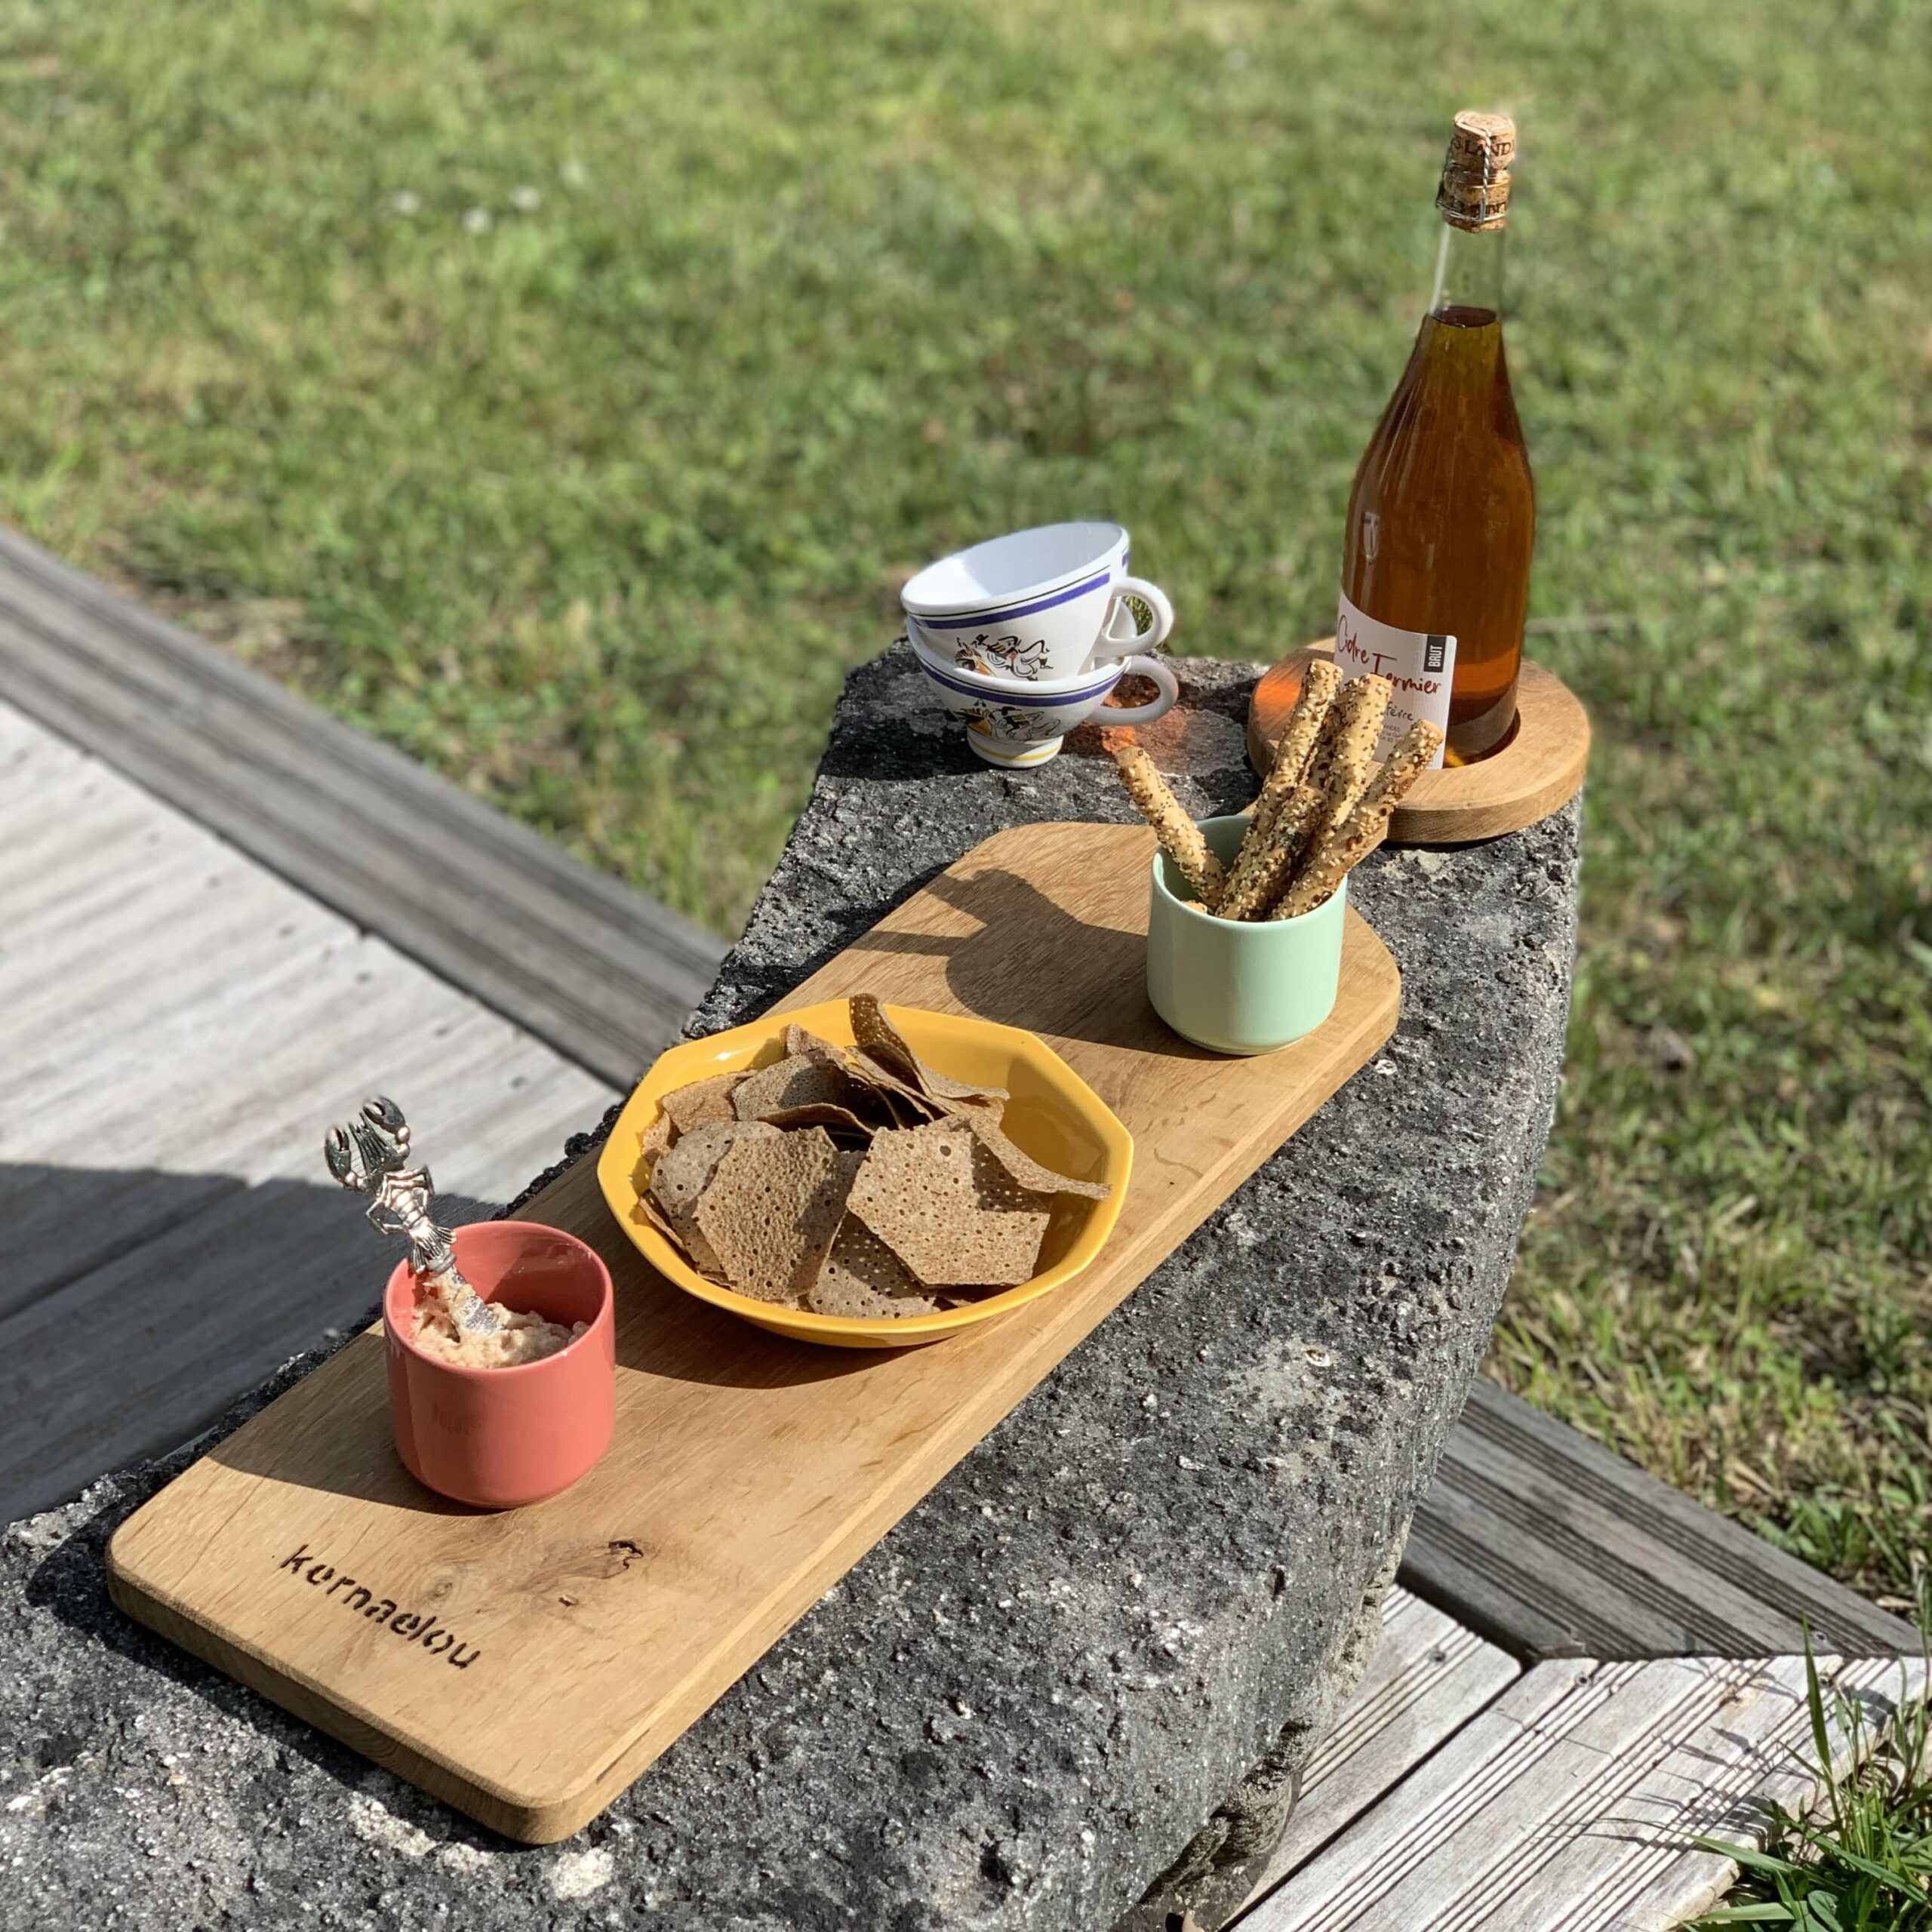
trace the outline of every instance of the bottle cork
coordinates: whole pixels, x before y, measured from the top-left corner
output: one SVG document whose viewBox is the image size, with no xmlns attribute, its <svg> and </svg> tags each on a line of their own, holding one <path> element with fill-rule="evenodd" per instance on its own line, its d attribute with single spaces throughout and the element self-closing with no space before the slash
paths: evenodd
<svg viewBox="0 0 1932 1932">
<path fill-rule="evenodd" d="M 1510 117 L 1466 110 L 1456 115 L 1435 204 L 1447 223 L 1467 231 L 1480 232 L 1503 226 L 1509 207 L 1512 165 L 1516 149 L 1516 128 Z"/>
</svg>

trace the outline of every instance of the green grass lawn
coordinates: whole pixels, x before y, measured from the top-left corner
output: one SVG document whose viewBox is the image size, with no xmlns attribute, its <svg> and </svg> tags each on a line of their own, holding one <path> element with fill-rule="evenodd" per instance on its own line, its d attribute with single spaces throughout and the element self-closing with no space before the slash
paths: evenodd
<svg viewBox="0 0 1932 1932">
<path fill-rule="evenodd" d="M 964 539 L 1071 513 L 1118 515 L 1182 611 L 1177 649 L 1267 658 L 1329 626 L 1345 493 L 1426 291 L 1435 171 L 1455 107 L 1510 107 L 1524 128 L 1512 240 L 1512 360 L 1543 499 L 1532 647 L 1588 697 L 1599 727 L 1570 1081 L 1494 1367 L 1535 1400 L 1857 1584 L 1905 1597 L 1932 1543 L 1932 40 L 1919 0 L 1484 5 L 1047 4 L 403 0 L 0 0 L 0 515 L 721 931 L 734 930 L 801 801 L 842 672 L 889 641 L 901 574 Z"/>
</svg>

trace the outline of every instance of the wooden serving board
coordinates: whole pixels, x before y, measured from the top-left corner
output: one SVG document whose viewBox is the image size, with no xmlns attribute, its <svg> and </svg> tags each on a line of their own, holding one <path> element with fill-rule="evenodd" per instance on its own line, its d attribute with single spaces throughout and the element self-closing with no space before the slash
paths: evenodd
<svg viewBox="0 0 1932 1932">
<path fill-rule="evenodd" d="M 1398 845 L 1467 843 L 1524 829 L 1560 810 L 1583 786 L 1591 742 L 1590 722 L 1583 704 L 1554 674 L 1525 659 L 1518 675 L 1517 727 L 1501 749 L 1474 764 L 1426 771 L 1392 814 L 1387 842 Z M 1272 747 L 1286 724 L 1309 662 L 1333 655 L 1333 638 L 1303 648 L 1275 665 L 1259 681 L 1251 702 L 1247 738 L 1250 762 L 1264 777 L 1272 761 Z"/>
<path fill-rule="evenodd" d="M 977 1014 L 1035 1030 L 1088 1080 L 1137 1139 L 1125 1209 L 1105 1251 L 1084 1275 L 1013 1315 L 925 1348 L 860 1354 L 779 1340 L 678 1291 L 648 1266 L 608 1213 L 586 1157 L 521 1211 L 589 1239 L 609 1262 L 617 1290 L 617 1435 L 600 1466 L 565 1494 L 525 1509 L 490 1515 L 442 1501 L 406 1475 L 390 1439 L 380 1332 L 363 1334 L 160 1492 L 119 1529 L 108 1552 L 110 1591 L 124 1610 L 374 1760 L 509 1836 L 543 1843 L 575 1832 L 625 1788 L 1388 1038 L 1398 1017 L 1399 974 L 1384 946 L 1351 909 L 1337 1010 L 1318 1032 L 1273 1055 L 1240 1060 L 1209 1055 L 1168 1032 L 1147 1004 L 1143 970 L 1152 835 L 1140 827 L 1045 823 L 1006 831 L 980 844 L 780 1003 L 792 1008 L 864 989 L 895 1003 Z"/>
</svg>

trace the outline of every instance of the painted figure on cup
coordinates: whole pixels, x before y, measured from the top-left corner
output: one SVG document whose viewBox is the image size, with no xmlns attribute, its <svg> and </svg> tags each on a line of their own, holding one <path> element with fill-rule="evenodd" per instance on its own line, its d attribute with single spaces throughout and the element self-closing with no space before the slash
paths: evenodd
<svg viewBox="0 0 1932 1932">
<path fill-rule="evenodd" d="M 980 703 L 964 712 L 968 731 L 990 740 L 1004 740 L 1023 743 L 1041 742 L 1060 736 L 1055 714 L 1036 712 L 1013 706 Z"/>
<path fill-rule="evenodd" d="M 968 643 L 962 641 L 955 647 L 955 661 L 958 666 L 984 673 L 999 673 L 1029 682 L 1038 681 L 1048 666 L 1047 640 L 1040 637 L 1027 642 L 1017 632 L 990 638 L 982 631 Z"/>
</svg>

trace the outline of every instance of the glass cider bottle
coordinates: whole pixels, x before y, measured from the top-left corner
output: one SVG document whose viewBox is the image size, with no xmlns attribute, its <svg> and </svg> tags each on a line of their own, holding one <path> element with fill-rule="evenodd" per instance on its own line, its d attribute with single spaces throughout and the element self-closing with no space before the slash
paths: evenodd
<svg viewBox="0 0 1932 1932">
<path fill-rule="evenodd" d="M 1380 749 L 1385 753 L 1416 717 L 1428 717 L 1446 731 L 1446 764 L 1470 764 L 1500 749 L 1513 726 L 1535 520 L 1534 485 L 1506 362 L 1501 322 L 1503 239 L 1516 136 L 1507 117 L 1465 112 L 1457 115 L 1436 202 L 1444 220 L 1432 295 L 1407 366 L 1357 470 L 1347 513 L 1336 657 L 1346 678 L 1380 671 L 1396 685 Z"/>
</svg>

